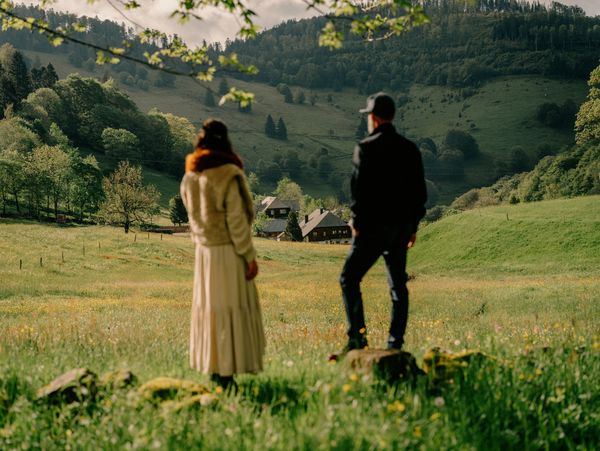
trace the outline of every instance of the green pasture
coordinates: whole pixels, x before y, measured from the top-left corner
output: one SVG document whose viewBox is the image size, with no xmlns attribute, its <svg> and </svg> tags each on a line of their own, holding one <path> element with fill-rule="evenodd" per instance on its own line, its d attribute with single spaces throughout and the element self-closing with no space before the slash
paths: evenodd
<svg viewBox="0 0 600 451">
<path fill-rule="evenodd" d="M 426 377 L 389 386 L 341 364 L 328 364 L 326 355 L 344 345 L 344 319 L 337 279 L 348 247 L 256 240 L 260 269 L 258 283 L 268 343 L 264 374 L 239 377 L 239 394 L 219 393 L 216 405 L 175 411 L 136 401 L 134 392 L 117 391 L 88 405 L 51 406 L 35 401 L 35 390 L 71 368 L 86 367 L 99 374 L 109 370 L 128 367 L 143 382 L 162 375 L 199 381 L 214 391 L 207 378 L 188 368 L 188 341 L 193 269 L 193 246 L 188 237 L 123 232 L 109 227 L 64 227 L 0 220 L 0 449 L 90 449 L 432 449 L 596 449 L 600 441 L 600 395 L 596 387 L 600 374 L 600 200 L 599 196 L 469 211 L 423 227 L 409 260 L 411 303 L 406 349 L 420 359 L 433 346 L 455 352 L 468 348 L 482 351 L 498 359 L 470 366 L 451 380 L 438 384 Z M 370 347 L 384 347 L 389 316 L 389 299 L 384 267 L 380 262 L 363 282 Z"/>
</svg>

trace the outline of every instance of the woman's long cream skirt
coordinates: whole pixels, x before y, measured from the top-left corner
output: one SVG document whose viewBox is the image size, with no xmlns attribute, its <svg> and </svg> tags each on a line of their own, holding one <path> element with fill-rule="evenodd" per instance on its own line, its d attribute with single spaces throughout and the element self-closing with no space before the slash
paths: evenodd
<svg viewBox="0 0 600 451">
<path fill-rule="evenodd" d="M 203 373 L 227 376 L 243 373 L 256 373 L 262 370 L 265 341 L 260 307 L 255 282 L 245 280 L 246 265 L 243 258 L 235 253 L 233 245 L 207 246 L 196 245 L 194 286 L 191 320 L 190 353 L 190 366 Z"/>
</svg>

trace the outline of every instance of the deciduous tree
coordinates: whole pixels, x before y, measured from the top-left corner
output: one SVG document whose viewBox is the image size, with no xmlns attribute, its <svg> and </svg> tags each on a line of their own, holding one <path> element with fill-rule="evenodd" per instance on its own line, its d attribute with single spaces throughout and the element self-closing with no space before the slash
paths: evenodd
<svg viewBox="0 0 600 451">
<path fill-rule="evenodd" d="M 106 223 L 123 227 L 127 234 L 132 226 L 145 223 L 159 211 L 158 202 L 160 194 L 153 185 L 144 185 L 141 166 L 132 166 L 128 161 L 121 161 L 116 170 L 103 180 L 103 187 L 105 199 L 100 206 L 98 217 Z"/>
<path fill-rule="evenodd" d="M 114 164 L 123 160 L 138 160 L 140 155 L 139 141 L 136 135 L 124 129 L 105 128 L 102 132 L 101 136 L 104 150 L 107 157 L 109 157 Z"/>
</svg>

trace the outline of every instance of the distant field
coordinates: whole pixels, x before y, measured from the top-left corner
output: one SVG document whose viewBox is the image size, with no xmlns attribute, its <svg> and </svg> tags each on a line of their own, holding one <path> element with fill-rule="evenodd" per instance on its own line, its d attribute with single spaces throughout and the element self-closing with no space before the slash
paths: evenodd
<svg viewBox="0 0 600 451">
<path fill-rule="evenodd" d="M 594 449 L 600 436 L 600 396 L 597 390 L 600 368 L 600 196 L 585 198 L 481 209 L 453 216 L 423 228 L 409 262 L 411 305 L 406 349 L 421 358 L 427 349 L 436 345 L 449 350 L 480 349 L 500 358 L 501 365 L 473 367 L 465 376 L 435 390 L 425 383 L 386 389 L 367 378 L 326 362 L 326 355 L 344 344 L 344 319 L 337 280 L 348 247 L 257 240 L 260 269 L 259 284 L 268 344 L 265 373 L 240 378 L 240 395 L 219 395 L 218 406 L 169 414 L 150 405 L 135 406 L 128 395 L 117 393 L 94 409 L 86 411 L 40 407 L 31 401 L 35 390 L 69 368 L 85 366 L 98 373 L 115 368 L 129 368 L 143 381 L 160 375 L 209 382 L 188 368 L 187 352 L 192 281 L 193 248 L 189 238 L 125 233 L 118 229 L 98 227 L 59 227 L 0 220 L 0 448 L 223 448 L 264 449 L 432 449 Z M 381 262 L 363 283 L 371 346 L 383 347 L 389 318 L 388 287 Z"/>
<path fill-rule="evenodd" d="M 448 129 L 457 128 L 472 131 L 486 157 L 468 166 L 466 179 L 458 183 L 441 183 L 440 202 L 447 203 L 471 188 L 490 184 L 494 177 L 493 158 L 504 158 L 513 146 L 519 145 L 532 155 L 539 144 L 549 144 L 557 149 L 574 141 L 572 131 L 557 131 L 537 123 L 535 116 L 538 105 L 545 102 L 561 103 L 568 98 L 582 103 L 588 90 L 585 81 L 568 81 L 532 76 L 498 78 L 487 83 L 473 96 L 463 101 L 442 102 L 443 95 L 458 93 L 455 89 L 414 85 L 408 93 L 412 101 L 403 108 L 405 118 L 396 125 L 412 139 L 431 137 L 439 144 Z M 257 95 L 252 114 L 239 113 L 235 104 L 209 109 L 203 105 L 205 89 L 189 79 L 178 79 L 176 88 L 153 88 L 148 92 L 125 86 L 121 86 L 137 103 L 144 112 L 156 107 L 164 111 L 187 117 L 198 127 L 206 117 L 217 116 L 230 125 L 235 146 L 252 166 L 260 159 L 270 162 L 277 153 L 294 150 L 306 161 L 323 147 L 328 149 L 337 174 L 343 179 L 347 178 L 350 170 L 350 159 L 360 118 L 357 111 L 365 102 L 364 96 L 348 90 L 338 92 L 304 89 L 308 100 L 312 94 L 318 95 L 316 106 L 284 104 L 283 97 L 272 86 L 229 79 L 230 84 L 253 92 Z M 70 65 L 65 57 L 27 51 L 30 57 L 39 56 L 43 63 L 51 59 L 61 77 L 73 72 L 88 76 L 100 77 L 105 70 L 99 66 L 93 73 Z M 306 192 L 314 196 L 328 196 L 338 189 L 325 181 L 313 170 L 300 180 Z M 288 129 L 289 140 L 284 142 L 268 138 L 264 135 L 264 124 L 268 113 L 276 119 L 283 116 Z"/>
</svg>

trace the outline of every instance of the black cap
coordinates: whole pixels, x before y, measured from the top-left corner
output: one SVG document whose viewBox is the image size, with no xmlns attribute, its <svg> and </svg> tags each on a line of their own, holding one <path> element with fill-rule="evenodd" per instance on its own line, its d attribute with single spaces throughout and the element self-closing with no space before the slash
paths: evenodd
<svg viewBox="0 0 600 451">
<path fill-rule="evenodd" d="M 368 97 L 367 100 L 367 104 L 366 108 L 359 110 L 360 113 L 373 113 L 374 115 L 383 119 L 391 119 L 394 117 L 396 109 L 394 101 L 391 97 L 383 92 L 379 92 Z"/>
</svg>

